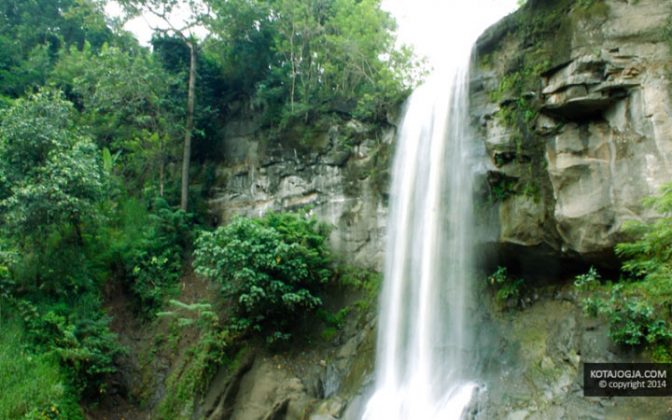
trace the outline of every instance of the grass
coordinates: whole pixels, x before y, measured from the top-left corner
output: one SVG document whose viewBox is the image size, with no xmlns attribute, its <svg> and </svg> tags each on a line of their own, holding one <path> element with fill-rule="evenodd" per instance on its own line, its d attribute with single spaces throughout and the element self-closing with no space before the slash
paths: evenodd
<svg viewBox="0 0 672 420">
<path fill-rule="evenodd" d="M 0 419 L 49 419 L 56 418 L 65 420 L 72 419 L 83 419 L 75 398 L 70 389 L 56 358 L 48 354 L 34 354 L 28 351 L 24 339 L 22 328 L 18 322 L 4 320 L 0 336 Z"/>
</svg>

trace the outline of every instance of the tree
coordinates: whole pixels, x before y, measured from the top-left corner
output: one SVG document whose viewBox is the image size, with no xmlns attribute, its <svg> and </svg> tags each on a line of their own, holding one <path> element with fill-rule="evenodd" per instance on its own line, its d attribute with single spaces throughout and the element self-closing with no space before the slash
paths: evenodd
<svg viewBox="0 0 672 420">
<path fill-rule="evenodd" d="M 258 67 L 239 76 L 242 86 L 257 86 L 253 101 L 264 105 L 274 114 L 274 106 L 281 103 L 280 125 L 295 117 L 300 117 L 307 121 L 311 115 L 332 111 L 349 113 L 361 118 L 380 118 L 387 107 L 395 106 L 408 93 L 418 77 L 413 56 L 408 48 L 397 48 L 394 36 L 395 23 L 391 16 L 380 8 L 380 0 L 211 0 L 216 16 L 208 22 L 210 29 L 216 36 L 212 44 L 219 42 L 224 69 L 237 66 L 241 58 L 259 58 Z"/>
<path fill-rule="evenodd" d="M 29 88 L 43 85 L 49 70 L 56 58 L 59 50 L 73 45 L 81 49 L 86 40 L 96 49 L 112 39 L 112 32 L 106 25 L 102 2 L 98 0 L 7 0 L 0 2 L 0 96 L 19 97 Z"/>
<path fill-rule="evenodd" d="M 184 137 L 184 145 L 182 165 L 181 196 L 181 210 L 188 211 L 189 174 L 191 154 L 191 145 L 194 126 L 195 85 L 197 68 L 197 50 L 198 46 L 196 37 L 190 32 L 196 27 L 202 24 L 209 13 L 202 2 L 195 0 L 122 0 L 120 2 L 130 14 L 135 15 L 143 13 L 148 13 L 160 19 L 167 26 L 151 28 L 156 32 L 174 35 L 182 39 L 189 48 L 190 60 L 187 95 L 187 107 Z M 191 12 L 190 18 L 181 25 L 174 23 L 172 13 L 181 6 L 187 6 Z"/>
<path fill-rule="evenodd" d="M 275 21 L 271 15 L 270 3 L 262 0 L 210 0 L 213 10 L 216 14 L 216 18 L 208 19 L 208 26 L 211 32 L 217 35 L 216 39 L 211 37 L 203 48 L 219 59 L 226 88 L 224 92 L 228 100 L 246 100 L 254 95 L 259 82 L 268 78 L 269 68 L 274 58 L 273 40 L 276 29 L 274 25 Z"/>
<path fill-rule="evenodd" d="M 109 149 L 113 155 L 119 153 L 124 165 L 126 179 L 138 180 L 141 188 L 147 174 L 158 172 L 159 195 L 163 197 L 166 161 L 172 155 L 171 146 L 182 126 L 174 123 L 178 107 L 171 98 L 171 89 L 178 84 L 177 78 L 170 74 L 145 50 L 129 53 L 117 48 L 104 45 L 97 54 L 87 45 L 81 50 L 73 48 L 63 53 L 52 74 L 51 80 L 67 92 L 81 110 L 83 125 L 89 126 L 99 147 Z"/>
<path fill-rule="evenodd" d="M 356 103 L 353 110 L 358 117 L 370 117 L 382 113 L 381 109 L 397 103 L 409 92 L 417 77 L 413 73 L 416 64 L 413 59 L 412 51 L 406 47 L 396 48 L 393 34 L 396 27 L 394 19 L 386 12 L 380 9 L 380 0 L 334 0 L 332 6 L 332 15 L 327 24 L 321 56 L 323 61 L 321 79 L 325 81 L 319 86 L 317 94 L 322 102 L 335 100 L 347 103 Z"/>
<path fill-rule="evenodd" d="M 194 96 L 198 99 L 194 105 L 193 123 L 196 128 L 193 133 L 192 141 L 191 160 L 192 166 L 198 161 L 212 157 L 218 150 L 214 141 L 205 141 L 217 137 L 221 132 L 222 118 L 229 108 L 225 105 L 230 103 L 231 92 L 236 90 L 230 84 L 236 82 L 226 80 L 217 56 L 212 49 L 206 49 L 205 44 L 201 44 L 198 49 L 196 69 L 198 69 L 196 76 Z M 171 87 L 170 98 L 175 105 L 175 119 L 183 122 L 185 110 L 182 102 L 176 103 L 176 98 L 186 97 L 190 63 L 190 56 L 189 49 L 182 39 L 176 36 L 155 33 L 151 40 L 152 56 L 178 83 Z M 195 194 L 191 190 L 190 198 Z"/>
<path fill-rule="evenodd" d="M 29 97 L 16 100 L 11 108 L 3 112 L 0 127 L 0 219 L 4 231 L 22 248 L 41 249 L 49 232 L 67 225 L 76 231 L 78 241 L 82 242 L 81 223 L 95 215 L 95 205 L 103 194 L 104 180 L 98 157 L 98 152 L 93 142 L 73 125 L 73 105 L 65 100 L 59 91 L 43 90 Z"/>
</svg>

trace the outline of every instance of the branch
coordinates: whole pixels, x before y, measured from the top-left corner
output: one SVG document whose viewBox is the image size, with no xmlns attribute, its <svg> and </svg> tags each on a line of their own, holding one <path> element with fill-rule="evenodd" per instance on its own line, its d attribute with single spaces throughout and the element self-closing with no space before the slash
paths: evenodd
<svg viewBox="0 0 672 420">
<path fill-rule="evenodd" d="M 168 25 L 169 29 L 158 28 L 151 26 L 148 22 L 148 26 L 154 31 L 166 34 L 171 31 L 188 43 L 188 37 L 184 34 L 188 31 L 202 24 L 204 14 L 200 13 L 195 16 L 192 16 L 193 21 L 180 28 L 175 27 L 170 20 L 169 13 L 164 7 L 160 12 L 150 7 L 144 7 L 148 12 L 162 20 L 166 24 Z M 211 13 L 209 3 L 207 6 L 207 14 Z M 192 8 L 192 13 L 194 12 Z"/>
</svg>

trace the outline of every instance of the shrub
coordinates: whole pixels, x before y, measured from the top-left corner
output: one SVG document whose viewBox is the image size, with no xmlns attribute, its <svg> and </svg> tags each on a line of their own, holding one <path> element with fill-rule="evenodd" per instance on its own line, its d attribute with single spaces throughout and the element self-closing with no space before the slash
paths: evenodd
<svg viewBox="0 0 672 420">
<path fill-rule="evenodd" d="M 98 152 L 94 144 L 74 126 L 74 107 L 57 91 L 44 90 L 27 98 L 17 100 L 11 108 L 2 113 L 0 128 L 0 227 L 22 250 L 38 251 L 42 248 L 44 236 L 64 225 L 72 226 L 77 232 L 96 215 L 96 204 L 102 197 L 106 180 L 98 160 Z"/>
<path fill-rule="evenodd" d="M 159 317 L 174 318 L 180 328 L 196 326 L 200 333 L 198 341 L 187 351 L 187 358 L 181 360 L 182 366 L 173 370 L 166 382 L 169 391 L 156 409 L 161 418 L 167 418 L 186 419 L 190 418 L 198 397 L 202 397 L 206 392 L 219 367 L 223 365 L 231 365 L 232 360 L 231 355 L 234 349 L 235 335 L 231 335 L 226 329 L 221 329 L 219 325 L 219 319 L 209 303 L 198 303 L 188 304 L 175 300 L 171 300 L 172 311 L 159 312 Z"/>
<path fill-rule="evenodd" d="M 128 197 L 111 216 L 113 222 L 106 226 L 99 240 L 101 250 L 105 250 L 108 255 L 102 257 L 104 264 L 111 266 L 126 283 L 134 298 L 138 312 L 147 317 L 151 317 L 160 306 L 169 290 L 176 285 L 182 271 L 185 250 L 191 245 L 192 216 L 183 211 L 172 209 L 163 198 L 155 198 L 150 208 L 143 201 Z"/>
<path fill-rule="evenodd" d="M 577 275 L 575 279 L 574 284 L 578 290 L 583 291 L 593 291 L 599 286 L 599 282 L 602 278 L 595 268 L 591 266 L 589 270 L 586 274 Z"/>
<path fill-rule="evenodd" d="M 343 327 L 347 318 L 351 314 L 352 308 L 348 306 L 346 306 L 335 312 L 331 312 L 320 308 L 317 313 L 318 318 L 324 323 L 324 328 L 321 334 L 322 338 L 326 341 L 332 340 Z"/>
<path fill-rule="evenodd" d="M 580 291 L 590 293 L 583 300 L 583 308 L 592 316 L 604 315 L 609 323 L 609 334 L 612 340 L 621 345 L 636 347 L 647 346 L 657 360 L 669 360 L 670 356 L 667 348 L 672 340 L 672 331 L 669 325 L 669 310 L 672 299 L 672 183 L 663 187 L 660 195 L 648 198 L 644 201 L 644 205 L 657 211 L 662 216 L 651 222 L 632 222 L 624 226 L 623 232 L 630 240 L 619 244 L 615 248 L 616 254 L 623 260 L 621 268 L 624 276 L 621 282 L 613 285 L 609 283 L 603 286 L 599 284 L 600 277 L 593 268 L 586 274 L 577 277 L 575 284 Z"/>
<path fill-rule="evenodd" d="M 521 297 L 521 290 L 524 284 L 523 278 L 513 278 L 509 276 L 505 267 L 498 267 L 494 273 L 488 277 L 488 282 L 496 291 L 495 297 L 497 302 L 500 304 L 504 304 L 511 300 L 515 301 L 517 306 Z"/>
<path fill-rule="evenodd" d="M 176 284 L 182 272 L 184 250 L 188 246 L 191 226 L 191 217 L 183 211 L 171 209 L 163 199 L 157 199 L 155 205 L 155 213 L 149 215 L 149 225 L 140 241 L 134 248 L 128 261 L 131 280 L 131 288 L 138 300 L 141 311 L 148 315 L 160 307 L 167 289 Z"/>
<path fill-rule="evenodd" d="M 646 199 L 643 205 L 654 210 L 663 216 L 651 223 L 641 222 L 633 222 L 625 225 L 622 231 L 632 239 L 626 242 L 620 243 L 615 247 L 616 254 L 624 260 L 622 267 L 623 271 L 631 277 L 648 281 L 657 290 L 653 290 L 656 295 L 664 296 L 668 298 L 672 296 L 672 284 L 669 280 L 672 269 L 672 183 L 663 187 L 660 195 Z"/>
<path fill-rule="evenodd" d="M 345 287 L 362 292 L 360 298 L 352 305 L 362 314 L 366 314 L 373 310 L 377 304 L 383 281 L 383 276 L 381 272 L 356 266 L 343 265 L 337 268 L 336 276 L 339 278 L 339 284 Z"/>
<path fill-rule="evenodd" d="M 50 307 L 39 308 L 25 301 L 19 302 L 20 312 L 26 325 L 28 336 L 40 351 L 56 356 L 68 373 L 72 384 L 82 396 L 92 399 L 96 399 L 107 391 L 107 379 L 118 370 L 114 360 L 125 350 L 118 344 L 116 335 L 109 330 L 109 318 L 102 314 L 97 298 L 90 295 L 84 295 L 75 302 L 61 302 Z"/>
<path fill-rule="evenodd" d="M 669 325 L 669 310 L 672 299 L 672 184 L 668 184 L 663 187 L 661 194 L 644 200 L 644 206 L 655 209 L 661 216 L 651 223 L 635 222 L 627 224 L 623 232 L 630 236 L 631 240 L 617 245 L 615 249 L 617 255 L 623 259 L 622 270 L 631 281 L 626 285 L 631 299 L 622 299 L 618 296 L 612 298 L 622 321 L 614 325 L 622 325 L 615 330 L 614 338 L 627 344 L 643 342 L 642 336 L 649 345 L 669 344 L 672 334 Z M 617 295 L 621 293 L 620 287 L 611 293 Z M 640 325 L 638 331 L 633 325 Z"/>
<path fill-rule="evenodd" d="M 3 264 L 1 256 L 0 257 L 0 331 L 2 327 L 3 317 L 3 310 L 5 305 L 12 297 L 14 287 L 14 283 L 9 275 L 9 270 L 7 266 Z"/>
<path fill-rule="evenodd" d="M 621 284 L 613 286 L 609 303 L 604 311 L 608 317 L 610 334 L 611 339 L 618 344 L 632 346 L 639 346 L 645 344 L 655 344 L 669 341 L 672 337 L 672 333 L 664 320 L 656 318 L 653 306 L 637 297 L 623 297 Z"/>
<path fill-rule="evenodd" d="M 585 312 L 592 316 L 604 315 L 608 322 L 610 338 L 617 344 L 632 347 L 637 347 L 648 345 L 652 348 L 669 343 L 672 338 L 672 333 L 666 321 L 657 315 L 654 306 L 647 302 L 638 289 L 630 284 L 630 295 L 625 295 L 624 290 L 627 286 L 623 284 L 608 285 L 609 293 L 609 299 L 604 299 L 604 295 L 595 284 L 600 276 L 593 269 L 587 274 L 578 276 L 575 285 L 580 290 L 591 294 L 582 300 L 582 305 Z"/>
<path fill-rule="evenodd" d="M 260 219 L 238 217 L 230 224 L 211 232 L 205 232 L 195 241 L 194 264 L 196 272 L 220 284 L 224 295 L 233 299 L 235 308 L 231 326 L 236 331 L 260 333 L 266 336 L 269 343 L 290 338 L 290 328 L 299 318 L 312 312 L 323 304 L 318 295 L 331 276 L 331 257 L 326 244 L 328 230 L 326 226 L 296 214 L 286 213 L 272 213 Z"/>
</svg>

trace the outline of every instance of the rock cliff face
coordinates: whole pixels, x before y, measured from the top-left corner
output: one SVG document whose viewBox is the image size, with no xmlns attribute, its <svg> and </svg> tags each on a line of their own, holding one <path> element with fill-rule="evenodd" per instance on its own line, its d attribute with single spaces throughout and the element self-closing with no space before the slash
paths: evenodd
<svg viewBox="0 0 672 420">
<path fill-rule="evenodd" d="M 501 258 L 536 271 L 568 261 L 614 266 L 612 246 L 621 239 L 621 227 L 629 220 L 656 217 L 641 201 L 672 179 L 672 104 L 670 85 L 672 74 L 672 4 L 656 0 L 530 0 L 523 9 L 501 21 L 482 36 L 477 45 L 477 58 L 472 74 L 471 113 L 478 140 L 485 142 L 490 164 L 484 207 L 496 202 L 497 234 L 492 238 Z M 294 126 L 280 139 L 271 139 L 254 117 L 242 117 L 227 124 L 221 145 L 225 162 L 217 168 L 217 183 L 209 206 L 220 224 L 237 214 L 258 215 L 266 211 L 310 206 L 317 217 L 334 225 L 331 245 L 350 262 L 378 269 L 382 266 L 386 212 L 387 179 L 395 135 L 395 126 L 373 127 L 354 120 L 336 122 L 319 127 Z"/>
<path fill-rule="evenodd" d="M 498 204 L 499 226 L 498 241 L 504 249 L 526 250 L 557 257 L 579 258 L 588 262 L 607 263 L 623 223 L 633 219 L 645 219 L 655 215 L 642 206 L 642 199 L 656 193 L 663 184 L 672 180 L 672 128 L 670 86 L 672 71 L 669 35 L 672 3 L 656 0 L 530 1 L 526 7 L 498 24 L 481 37 L 477 47 L 479 56 L 472 85 L 472 114 L 481 139 L 485 141 L 492 166 L 489 176 L 491 192 Z"/>
<path fill-rule="evenodd" d="M 270 131 L 261 129 L 255 117 L 242 117 L 227 124 L 222 143 L 222 153 L 226 161 L 217 168 L 217 181 L 209 207 L 219 223 L 226 222 L 236 215 L 258 216 L 270 210 L 289 210 L 308 207 L 317 218 L 335 226 L 331 237 L 332 247 L 350 263 L 377 269 L 382 265 L 386 212 L 387 173 L 396 130 L 393 125 L 373 126 L 354 120 L 336 120 L 333 124 L 317 127 L 295 126 L 279 139 L 272 139 Z"/>
<path fill-rule="evenodd" d="M 626 418 L 649 412 L 655 419 L 669 415 L 667 408 L 650 400 L 611 401 L 583 398 L 581 387 L 581 361 L 620 361 L 624 355 L 610 343 L 603 323 L 585 318 L 572 288 L 557 284 L 562 277 L 550 269 L 578 261 L 614 267 L 612 251 L 625 221 L 656 217 L 641 201 L 672 179 L 672 103 L 670 85 L 672 74 L 672 3 L 660 0 L 529 0 L 526 6 L 490 29 L 479 41 L 472 82 L 471 113 L 477 141 L 485 142 L 489 168 L 481 193 L 483 209 L 495 211 L 496 231 L 490 239 L 507 265 L 551 276 L 557 285 L 543 289 L 523 312 L 482 311 L 480 329 L 490 358 L 484 379 L 490 390 L 472 411 L 472 418 L 542 419 L 547 418 Z M 266 211 L 310 206 L 314 214 L 335 226 L 331 244 L 348 262 L 380 269 L 382 265 L 386 211 L 386 171 L 390 166 L 395 130 L 391 123 L 377 128 L 350 119 L 316 128 L 296 126 L 280 141 L 272 141 L 254 118 L 241 118 L 228 124 L 221 149 L 227 161 L 218 167 L 211 210 L 221 224 L 237 214 L 257 215 Z M 214 384 L 203 411 L 207 418 L 310 418 L 314 419 L 359 418 L 373 367 L 375 319 L 369 314 L 364 323 L 351 322 L 340 343 L 327 351 L 317 350 L 308 356 L 259 356 L 243 366 L 239 376 Z M 236 383 L 235 392 L 227 392 L 228 383 Z"/>
</svg>

